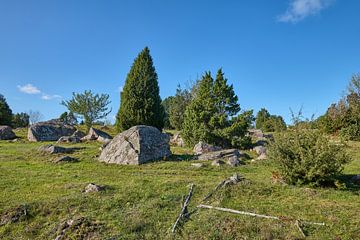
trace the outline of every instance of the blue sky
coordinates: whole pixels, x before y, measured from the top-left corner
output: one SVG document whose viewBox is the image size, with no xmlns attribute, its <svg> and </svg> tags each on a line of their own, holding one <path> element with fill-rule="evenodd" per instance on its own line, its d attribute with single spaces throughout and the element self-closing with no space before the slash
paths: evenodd
<svg viewBox="0 0 360 240">
<path fill-rule="evenodd" d="M 352 74 L 360 71 L 360 0 L 251 0 L 246 1 L 228 0 L 164 0 L 160 1 L 136 0 L 107 1 L 93 0 L 52 0 L 36 1 L 0 0 L 0 91 L 6 98 L 14 112 L 37 110 L 43 114 L 45 119 L 57 117 L 67 109 L 59 104 L 61 100 L 70 98 L 72 92 L 81 92 L 87 89 L 100 93 L 108 93 L 111 97 L 113 111 L 109 116 L 110 120 L 116 113 L 119 106 L 119 88 L 124 85 L 127 73 L 135 57 L 145 46 L 149 46 L 159 78 L 161 98 L 174 94 L 178 83 L 183 84 L 200 76 L 208 69 L 214 73 L 221 67 L 238 96 L 242 109 L 259 109 L 264 106 L 273 114 L 279 114 L 290 120 L 289 107 L 297 111 L 302 105 L 306 116 L 323 114 L 329 105 L 341 97 Z"/>
</svg>

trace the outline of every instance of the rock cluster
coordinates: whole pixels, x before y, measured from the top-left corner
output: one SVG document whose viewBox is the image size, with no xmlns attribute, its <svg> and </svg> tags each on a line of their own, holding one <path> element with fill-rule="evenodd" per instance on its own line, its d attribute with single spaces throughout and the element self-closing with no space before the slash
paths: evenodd
<svg viewBox="0 0 360 240">
<path fill-rule="evenodd" d="M 108 163 L 125 164 L 129 164 L 136 165 L 145 163 L 151 161 L 151 160 L 162 159 L 170 156 L 171 154 L 168 140 L 169 140 L 166 134 L 160 132 L 157 128 L 143 125 L 138 125 L 140 126 L 135 126 L 119 134 L 108 144 L 103 149 L 99 158 L 100 161 Z"/>
</svg>

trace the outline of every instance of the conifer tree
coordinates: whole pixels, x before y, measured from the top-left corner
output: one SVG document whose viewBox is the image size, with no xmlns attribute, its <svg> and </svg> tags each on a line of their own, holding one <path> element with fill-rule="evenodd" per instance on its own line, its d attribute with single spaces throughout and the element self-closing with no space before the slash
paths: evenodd
<svg viewBox="0 0 360 240">
<path fill-rule="evenodd" d="M 228 147 L 232 146 L 237 147 L 245 147 L 250 143 L 250 139 L 244 136 L 253 119 L 251 111 L 245 112 L 239 115 L 235 116 L 240 110 L 239 104 L 237 103 L 238 99 L 234 92 L 232 85 L 228 85 L 227 81 L 221 69 L 220 69 L 214 82 L 210 72 L 206 72 L 199 84 L 195 97 L 186 109 L 184 118 L 183 129 L 183 133 L 184 139 L 188 145 L 192 146 L 199 141 L 204 141 L 208 143 Z"/>
<path fill-rule="evenodd" d="M 5 98 L 1 93 L 0 96 L 0 125 L 11 125 L 12 121 L 12 111 L 7 103 L 6 99 Z"/>
<path fill-rule="evenodd" d="M 135 125 L 148 125 L 153 126 L 161 130 L 164 125 L 164 111 L 159 93 L 158 78 L 148 47 L 145 47 L 139 54 L 135 60 L 128 74 L 121 96 L 121 101 L 119 110 L 117 116 L 116 124 L 118 131 L 124 131 Z"/>
</svg>

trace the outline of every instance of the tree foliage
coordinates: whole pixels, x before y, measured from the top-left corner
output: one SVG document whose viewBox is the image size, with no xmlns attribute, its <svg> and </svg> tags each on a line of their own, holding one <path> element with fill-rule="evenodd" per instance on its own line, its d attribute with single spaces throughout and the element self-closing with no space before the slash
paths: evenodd
<svg viewBox="0 0 360 240">
<path fill-rule="evenodd" d="M 347 140 L 360 140 L 360 74 L 356 74 L 351 77 L 346 96 L 339 100 L 338 103 L 332 104 L 327 110 L 325 114 L 317 119 L 316 123 L 317 127 L 327 133 L 332 133 L 330 134 L 338 133 Z"/>
<path fill-rule="evenodd" d="M 76 125 L 78 122 L 76 117 L 74 113 L 72 112 L 65 112 L 60 115 L 59 119 L 63 122 L 70 125 Z"/>
<path fill-rule="evenodd" d="M 121 94 L 121 101 L 119 110 L 117 115 L 116 124 L 118 131 L 124 131 L 135 125 L 149 125 L 161 129 L 164 127 L 164 109 L 161 103 L 162 102 L 159 93 L 158 78 L 153 62 L 149 49 L 147 47 L 142 50 L 134 61 L 126 80 L 125 85 Z"/>
<path fill-rule="evenodd" d="M 6 125 L 10 126 L 12 122 L 12 111 L 7 103 L 7 102 L 4 96 L 0 94 L 0 125 Z"/>
<path fill-rule="evenodd" d="M 263 108 L 257 113 L 256 117 L 256 121 L 255 124 L 257 129 L 260 129 L 265 132 L 276 132 L 286 130 L 286 124 L 284 120 L 281 116 L 274 115 L 270 115 L 270 113 L 264 108 Z"/>
<path fill-rule="evenodd" d="M 25 127 L 29 126 L 30 122 L 30 117 L 27 113 L 21 112 L 23 113 L 17 113 L 13 115 L 12 122 L 12 127 L 15 128 Z"/>
<path fill-rule="evenodd" d="M 83 118 L 85 124 L 88 129 L 91 127 L 94 121 L 105 118 L 111 111 L 111 109 L 109 110 L 108 106 L 110 103 L 108 94 L 94 94 L 89 90 L 87 90 L 82 93 L 73 93 L 72 99 L 64 101 L 63 100 L 61 104 L 67 107 L 69 111 L 78 115 Z"/>
<path fill-rule="evenodd" d="M 242 147 L 250 142 L 249 140 L 245 135 L 248 128 L 253 120 L 252 111 L 235 116 L 240 111 L 240 107 L 237 102 L 239 98 L 234 94 L 233 86 L 228 84 L 221 69 L 219 69 L 215 81 L 212 77 L 210 72 L 206 72 L 198 84 L 197 90 L 194 98 L 186 109 L 184 117 L 183 128 L 183 135 L 184 139 L 188 145 L 193 145 L 200 141 L 204 141 L 211 144 L 214 144 L 226 147 L 233 146 Z"/>
</svg>

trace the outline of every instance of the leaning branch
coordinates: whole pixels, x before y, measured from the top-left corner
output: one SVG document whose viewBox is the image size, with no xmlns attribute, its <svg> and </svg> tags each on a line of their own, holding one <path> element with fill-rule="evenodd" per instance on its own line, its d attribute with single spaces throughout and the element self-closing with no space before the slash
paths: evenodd
<svg viewBox="0 0 360 240">
<path fill-rule="evenodd" d="M 189 193 L 186 198 L 182 206 L 182 207 L 181 211 L 172 228 L 172 233 L 175 233 L 176 228 L 181 219 L 185 216 L 186 216 L 187 212 L 187 207 L 189 203 L 192 196 L 194 185 L 195 184 L 191 184 L 190 188 Z"/>
</svg>

